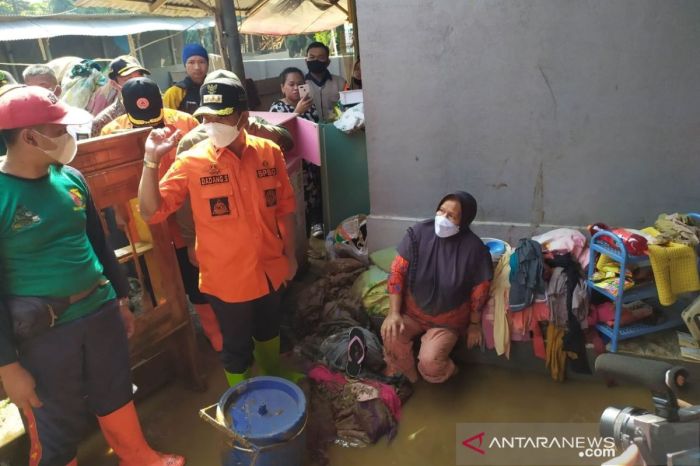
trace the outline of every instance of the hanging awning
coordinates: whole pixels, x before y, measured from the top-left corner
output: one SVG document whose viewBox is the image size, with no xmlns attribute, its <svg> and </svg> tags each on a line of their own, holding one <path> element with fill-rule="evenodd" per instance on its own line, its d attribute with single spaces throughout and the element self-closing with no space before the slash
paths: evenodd
<svg viewBox="0 0 700 466">
<path fill-rule="evenodd" d="M 143 14 L 176 17 L 199 17 L 210 16 L 214 13 L 216 6 L 216 0 L 101 0 L 78 0 L 74 3 L 76 7 L 98 7 L 124 10 Z M 244 14 L 265 0 L 235 0 L 234 2 L 237 12 Z"/>
<path fill-rule="evenodd" d="M 348 21 L 348 0 L 234 0 L 237 14 L 243 17 L 243 21 L 239 29 L 239 33 L 252 34 L 281 35 L 304 34 L 332 29 Z M 216 0 L 79 0 L 74 4 L 78 7 L 99 7 L 119 9 L 142 14 L 176 17 L 201 17 L 213 15 L 216 5 Z"/>
<path fill-rule="evenodd" d="M 246 34 L 284 35 L 301 34 L 330 30 L 348 21 L 348 9 L 347 0 L 332 1 L 324 0 L 270 0 L 262 3 L 259 7 L 248 14 L 240 27 L 240 32 Z"/>
<path fill-rule="evenodd" d="M 160 16 L 112 15 L 57 15 L 37 17 L 17 16 L 0 16 L 0 41 L 9 41 L 48 38 L 59 36 L 122 36 L 160 30 L 182 31 L 192 29 L 198 29 L 214 27 L 215 23 L 213 18 L 204 17 L 200 18 L 172 18 Z"/>
</svg>

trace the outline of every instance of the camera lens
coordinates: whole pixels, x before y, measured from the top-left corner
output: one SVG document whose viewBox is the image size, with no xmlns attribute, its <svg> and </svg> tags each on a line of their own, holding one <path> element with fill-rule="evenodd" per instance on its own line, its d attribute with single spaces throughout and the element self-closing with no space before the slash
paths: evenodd
<svg viewBox="0 0 700 466">
<path fill-rule="evenodd" d="M 600 430 L 601 436 L 613 438 L 618 448 L 623 449 L 629 447 L 630 440 L 635 437 L 635 430 L 634 421 L 635 417 L 643 415 L 649 412 L 639 408 L 630 407 L 622 408 L 609 407 L 603 412 L 600 422 Z"/>
</svg>

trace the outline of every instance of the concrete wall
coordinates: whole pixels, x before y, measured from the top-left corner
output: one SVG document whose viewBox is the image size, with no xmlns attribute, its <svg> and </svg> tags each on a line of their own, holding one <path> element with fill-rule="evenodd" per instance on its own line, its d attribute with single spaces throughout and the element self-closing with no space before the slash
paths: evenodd
<svg viewBox="0 0 700 466">
<path fill-rule="evenodd" d="M 700 141 L 700 2 L 694 0 L 398 0 L 357 0 L 365 95 L 372 213 L 369 232 L 372 249 L 396 243 L 412 220 L 433 216 L 436 201 L 446 192 L 460 188 L 472 192 L 480 202 L 476 232 L 514 239 L 557 225 L 584 225 L 597 221 L 626 226 L 648 225 L 661 212 L 700 210 L 698 158 Z"/>
</svg>

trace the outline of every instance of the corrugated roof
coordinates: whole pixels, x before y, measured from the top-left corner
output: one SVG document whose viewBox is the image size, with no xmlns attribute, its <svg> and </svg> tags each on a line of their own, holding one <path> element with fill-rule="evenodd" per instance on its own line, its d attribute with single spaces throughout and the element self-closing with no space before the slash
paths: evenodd
<svg viewBox="0 0 700 466">
<path fill-rule="evenodd" d="M 189 29 L 198 29 L 214 27 L 215 23 L 213 18 L 208 17 L 196 18 L 175 18 L 160 16 L 120 15 L 60 15 L 56 16 L 29 17 L 25 16 L 0 16 L 0 41 L 9 41 L 56 37 L 57 36 L 121 36 L 150 31 L 162 30 L 183 31 Z"/>
</svg>

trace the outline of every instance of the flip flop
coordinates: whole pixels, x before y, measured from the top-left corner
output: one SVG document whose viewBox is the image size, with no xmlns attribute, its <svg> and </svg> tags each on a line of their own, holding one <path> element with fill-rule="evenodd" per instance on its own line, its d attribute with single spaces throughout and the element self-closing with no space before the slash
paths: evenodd
<svg viewBox="0 0 700 466">
<path fill-rule="evenodd" d="M 362 369 L 362 364 L 366 356 L 366 344 L 364 334 L 360 327 L 353 327 L 350 332 L 348 347 L 346 373 L 352 377 L 358 377 Z"/>
</svg>

